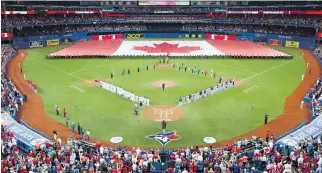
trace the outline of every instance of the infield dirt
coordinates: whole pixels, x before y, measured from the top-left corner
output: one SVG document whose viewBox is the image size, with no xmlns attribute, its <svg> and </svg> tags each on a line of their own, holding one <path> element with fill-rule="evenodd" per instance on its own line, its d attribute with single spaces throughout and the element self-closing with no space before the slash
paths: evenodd
<svg viewBox="0 0 322 173">
<path fill-rule="evenodd" d="M 308 50 L 304 50 L 304 58 L 306 62 L 310 64 L 308 68 L 312 69 L 311 75 L 308 73 L 309 69 L 306 69 L 305 79 L 302 82 L 286 100 L 283 113 L 278 117 L 267 124 L 238 137 L 212 144 L 213 147 L 221 147 L 237 139 L 244 138 L 249 138 L 253 136 L 265 137 L 267 130 L 270 130 L 272 135 L 277 136 L 282 134 L 295 127 L 302 122 L 310 119 L 310 112 L 306 106 L 302 111 L 300 108 L 300 103 L 306 93 L 315 82 L 317 78 L 321 76 L 321 70 L 318 61 L 311 55 L 311 51 Z M 46 115 L 42 98 L 33 92 L 28 85 L 27 81 L 24 80 L 23 75 L 18 67 L 17 63 L 23 64 L 25 58 L 28 52 L 24 52 L 24 57 L 21 56 L 22 50 L 18 50 L 16 56 L 8 63 L 7 70 L 8 75 L 12 81 L 22 94 L 26 94 L 28 98 L 27 102 L 20 106 L 18 114 L 18 119 L 22 119 L 32 127 L 40 131 L 49 136 L 53 136 L 52 129 L 56 129 L 58 133 L 58 137 L 62 139 L 63 143 L 66 143 L 70 133 L 70 128 L 64 126 L 53 119 Z M 104 141 L 100 141 L 103 145 L 110 146 L 115 146 L 117 145 Z M 98 140 L 94 138 L 90 142 L 95 142 Z M 123 145 L 121 146 L 131 147 L 127 145 Z"/>
</svg>

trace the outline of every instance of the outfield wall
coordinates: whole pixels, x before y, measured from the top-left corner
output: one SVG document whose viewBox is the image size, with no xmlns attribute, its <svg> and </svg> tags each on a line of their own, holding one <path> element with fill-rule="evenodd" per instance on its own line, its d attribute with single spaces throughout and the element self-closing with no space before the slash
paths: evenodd
<svg viewBox="0 0 322 173">
<path fill-rule="evenodd" d="M 38 36 L 20 37 L 14 38 L 15 42 L 14 46 L 17 49 L 23 49 L 49 46 L 53 46 L 86 40 L 101 40 L 124 39 L 143 39 L 145 38 L 150 39 L 155 38 L 160 39 L 164 38 L 165 39 L 169 38 L 173 39 L 177 38 L 178 39 L 186 38 L 199 39 L 226 40 L 244 40 L 255 41 L 266 40 L 268 45 L 275 45 L 289 47 L 308 49 L 312 49 L 316 46 L 315 42 L 316 38 L 310 37 L 288 36 L 284 35 L 268 34 L 246 33 L 248 32 L 241 33 L 239 36 L 233 35 L 224 35 L 209 33 L 211 34 L 197 33 L 146 33 L 142 32 L 134 33 L 118 34 L 92 35 L 92 33 L 82 32 L 65 34 L 46 35 Z"/>
</svg>

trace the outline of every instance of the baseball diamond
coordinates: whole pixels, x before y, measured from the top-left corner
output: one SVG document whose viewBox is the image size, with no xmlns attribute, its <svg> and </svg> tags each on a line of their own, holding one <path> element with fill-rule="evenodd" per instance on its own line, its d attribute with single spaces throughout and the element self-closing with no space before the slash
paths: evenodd
<svg viewBox="0 0 322 173">
<path fill-rule="evenodd" d="M 222 173 L 270 172 L 274 173 L 313 172 L 322 173 L 322 108 L 322 48 L 321 44 L 322 32 L 321 26 L 322 6 L 321 2 L 265 2 L 249 1 L 245 2 L 223 1 L 140 1 L 70 1 L 8 2 L 1 0 L 1 24 L 1 172 L 51 172 L 164 173 Z"/>
<path fill-rule="evenodd" d="M 52 105 L 68 105 L 69 109 L 68 115 L 75 123 L 80 121 L 84 127 L 96 127 L 92 131 L 92 136 L 99 139 L 110 138 L 114 136 L 120 136 L 124 139 L 121 143 L 144 146 L 155 146 L 159 144 L 147 139 L 136 140 L 142 133 L 147 135 L 159 132 L 159 120 L 169 120 L 168 129 L 175 129 L 178 134 L 186 137 L 169 144 L 165 147 L 172 147 L 186 145 L 202 144 L 202 136 L 214 136 L 218 142 L 226 140 L 246 133 L 250 130 L 262 126 L 264 113 L 269 109 L 270 116 L 269 121 L 273 120 L 283 112 L 284 102 L 282 98 L 288 97 L 301 81 L 300 75 L 305 73 L 305 63 L 301 56 L 301 50 L 296 50 L 285 48 L 274 47 L 274 49 L 285 52 L 295 58 L 288 60 L 274 60 L 270 61 L 260 60 L 238 60 L 210 59 L 200 60 L 170 59 L 170 64 L 176 64 L 176 68 L 153 68 L 154 64 L 160 64 L 159 59 L 76 59 L 72 60 L 64 59 L 57 61 L 44 59 L 42 55 L 69 48 L 65 46 L 32 49 L 25 51 L 25 59 L 22 64 L 26 75 L 31 80 L 38 83 L 38 93 L 44 101 L 44 107 L 46 114 L 57 122 L 64 123 L 64 118 L 55 114 L 52 110 Z M 155 105 L 179 105 L 179 98 L 192 94 L 219 82 L 219 78 L 226 79 L 232 78 L 236 80 L 236 86 L 240 83 L 245 83 L 234 88 L 226 90 L 172 110 L 154 109 Z M 106 92 L 98 86 L 93 88 L 96 84 L 94 79 L 99 79 L 120 87 L 136 95 L 149 98 L 151 107 L 139 107 L 138 116 L 133 116 L 133 103 L 113 94 Z M 150 85 L 156 81 L 175 81 L 176 86 L 167 88 L 163 91 Z M 234 121 L 240 122 L 228 131 L 223 124 L 230 124 Z M 190 132 L 186 127 L 198 127 L 199 131 L 195 134 Z M 260 87 L 250 91 L 246 95 L 243 91 L 255 85 Z M 111 130 L 117 128 L 121 122 L 128 126 L 116 131 Z M 304 112 L 293 109 L 291 113 L 300 115 Z M 199 127 L 199 124 L 206 124 L 211 123 L 207 128 Z M 109 133 L 97 133 L 103 129 L 108 129 Z M 182 64 L 188 68 L 190 65 L 190 71 L 181 68 Z M 114 79 L 109 75 L 114 69 Z M 72 85 L 84 91 L 68 87 Z M 150 67 L 148 71 L 145 67 L 148 63 Z M 193 74 L 191 71 L 196 65 L 196 69 Z M 216 76 L 210 75 L 212 69 Z M 198 139 L 199 143 L 195 143 L 194 137 Z M 85 80 L 92 85 L 84 84 Z M 136 71 L 139 66 L 142 71 Z M 136 131 L 129 131 L 134 127 Z M 122 75 L 124 68 L 126 72 Z M 208 74 L 204 75 L 207 69 Z M 54 83 L 50 81 L 60 81 Z M 107 127 L 105 122 L 109 122 Z M 278 73 L 279 78 L 275 77 Z M 285 79 L 289 82 L 284 83 Z"/>
</svg>

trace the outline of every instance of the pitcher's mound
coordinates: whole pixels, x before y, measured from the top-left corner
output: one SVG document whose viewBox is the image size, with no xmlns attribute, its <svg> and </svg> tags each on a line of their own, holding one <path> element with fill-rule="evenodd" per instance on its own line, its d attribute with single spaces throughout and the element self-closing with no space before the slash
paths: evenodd
<svg viewBox="0 0 322 173">
<path fill-rule="evenodd" d="M 143 110 L 142 115 L 147 118 L 153 121 L 164 121 L 162 120 L 169 121 L 175 121 L 181 119 L 184 115 L 184 111 L 179 106 L 167 105 L 157 105 L 155 106 L 151 106 Z"/>
<path fill-rule="evenodd" d="M 162 87 L 163 82 L 166 86 L 165 85 L 166 88 L 171 87 L 172 87 L 176 86 L 176 82 L 167 80 L 158 80 L 160 81 L 155 81 L 151 84 L 155 87 Z"/>
</svg>

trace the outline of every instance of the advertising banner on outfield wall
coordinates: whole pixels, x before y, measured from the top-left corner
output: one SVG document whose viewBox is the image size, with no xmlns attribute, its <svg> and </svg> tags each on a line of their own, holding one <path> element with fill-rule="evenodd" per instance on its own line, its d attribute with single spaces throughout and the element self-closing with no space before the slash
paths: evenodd
<svg viewBox="0 0 322 173">
<path fill-rule="evenodd" d="M 144 34 L 142 33 L 135 33 L 131 34 L 126 34 L 126 38 L 129 39 L 142 38 L 144 38 Z"/>
<path fill-rule="evenodd" d="M 282 45 L 282 41 L 277 39 L 269 39 L 269 45 L 276 45 L 281 46 Z"/>
<path fill-rule="evenodd" d="M 223 35 L 211 34 L 207 34 L 205 35 L 206 39 L 213 40 L 237 40 L 236 36 L 234 35 Z"/>
<path fill-rule="evenodd" d="M 43 41 L 42 40 L 38 40 L 36 41 L 31 41 L 29 42 L 29 46 L 30 48 L 39 47 L 43 47 Z"/>
<path fill-rule="evenodd" d="M 185 34 L 184 37 L 187 38 L 203 38 L 203 34 Z"/>
<path fill-rule="evenodd" d="M 47 46 L 52 46 L 59 45 L 59 39 L 56 39 L 52 40 L 47 40 Z"/>
<path fill-rule="evenodd" d="M 299 46 L 300 42 L 292 41 L 286 41 L 285 43 L 285 47 L 288 47 L 299 48 Z"/>
<path fill-rule="evenodd" d="M 107 40 L 122 39 L 123 37 L 123 35 L 121 34 L 109 34 L 105 35 L 94 35 L 92 36 L 92 40 L 97 40 L 95 41 L 102 40 Z"/>
</svg>

